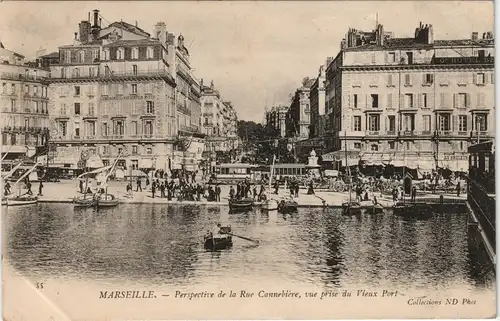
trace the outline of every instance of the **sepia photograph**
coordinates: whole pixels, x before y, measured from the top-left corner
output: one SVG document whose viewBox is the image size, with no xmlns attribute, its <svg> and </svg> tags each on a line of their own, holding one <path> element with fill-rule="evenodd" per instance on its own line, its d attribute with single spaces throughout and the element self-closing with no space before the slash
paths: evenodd
<svg viewBox="0 0 500 321">
<path fill-rule="evenodd" d="M 0 3 L 1 162 L 2 304 L 4 321 L 283 319 L 486 318 L 496 317 L 495 84 L 494 6 L 492 1 L 5 1 Z"/>
</svg>

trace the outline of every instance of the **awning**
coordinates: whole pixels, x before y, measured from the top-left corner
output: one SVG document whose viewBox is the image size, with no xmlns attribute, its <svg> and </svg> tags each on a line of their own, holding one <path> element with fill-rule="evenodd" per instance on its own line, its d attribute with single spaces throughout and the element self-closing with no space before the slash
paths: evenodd
<svg viewBox="0 0 500 321">
<path fill-rule="evenodd" d="M 327 162 L 342 161 L 345 166 L 346 152 L 343 150 L 339 150 L 333 152 L 327 153 L 322 155 L 322 161 Z M 349 164 L 352 162 L 358 163 L 359 161 L 360 152 L 358 151 L 347 151 L 347 157 Z"/>
</svg>

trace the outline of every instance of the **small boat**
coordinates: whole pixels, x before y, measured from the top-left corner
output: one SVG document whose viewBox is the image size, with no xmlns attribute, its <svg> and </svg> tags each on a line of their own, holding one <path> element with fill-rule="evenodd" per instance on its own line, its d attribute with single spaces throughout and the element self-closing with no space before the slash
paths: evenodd
<svg viewBox="0 0 500 321">
<path fill-rule="evenodd" d="M 204 236 L 204 248 L 207 250 L 216 251 L 230 248 L 233 245 L 232 240 L 232 236 L 226 233 L 231 233 L 231 226 L 225 227 L 220 227 L 221 234 L 215 236 L 209 232 Z"/>
<path fill-rule="evenodd" d="M 344 202 L 342 205 L 343 214 L 346 215 L 359 215 L 362 213 L 362 209 L 360 203 L 355 201 L 352 201 L 348 202 Z"/>
<path fill-rule="evenodd" d="M 235 199 L 229 200 L 229 206 L 231 211 L 248 210 L 253 208 L 254 202 L 253 198 L 243 198 L 241 199 Z"/>
<path fill-rule="evenodd" d="M 384 208 L 381 204 L 377 203 L 373 204 L 367 208 L 367 212 L 370 214 L 379 214 L 384 212 Z"/>
<path fill-rule="evenodd" d="M 277 201 L 272 199 L 268 199 L 268 200 L 263 201 L 261 206 L 262 210 L 269 211 L 277 210 L 279 205 Z"/>
<path fill-rule="evenodd" d="M 7 205 L 10 206 L 14 206 L 29 205 L 36 204 L 38 201 L 38 197 L 36 196 L 24 195 L 22 196 L 18 196 L 13 198 L 7 199 Z"/>
<path fill-rule="evenodd" d="M 97 197 L 95 206 L 102 208 L 114 207 L 118 205 L 118 200 L 113 194 L 105 193 L 107 194 L 102 194 Z"/>
<path fill-rule="evenodd" d="M 278 212 L 285 214 L 287 213 L 296 212 L 298 209 L 298 203 L 292 200 L 283 200 L 279 203 L 278 208 Z"/>
<path fill-rule="evenodd" d="M 393 207 L 393 211 L 395 215 L 407 215 L 411 213 L 411 205 L 407 204 L 409 203 L 401 202 L 397 202 Z"/>
</svg>

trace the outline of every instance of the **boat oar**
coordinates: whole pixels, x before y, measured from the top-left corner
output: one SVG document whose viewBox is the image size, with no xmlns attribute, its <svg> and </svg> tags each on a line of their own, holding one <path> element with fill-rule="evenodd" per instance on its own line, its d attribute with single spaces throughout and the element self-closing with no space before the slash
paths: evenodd
<svg viewBox="0 0 500 321">
<path fill-rule="evenodd" d="M 228 235 L 234 236 L 239 238 L 253 242 L 257 244 L 261 243 L 259 242 L 261 241 L 256 240 L 246 237 L 237 235 L 230 233 L 225 233 Z"/>
</svg>

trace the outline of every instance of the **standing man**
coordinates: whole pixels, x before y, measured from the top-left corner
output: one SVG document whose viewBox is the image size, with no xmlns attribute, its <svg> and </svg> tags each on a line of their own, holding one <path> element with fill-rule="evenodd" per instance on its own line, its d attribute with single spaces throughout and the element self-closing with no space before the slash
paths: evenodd
<svg viewBox="0 0 500 321">
<path fill-rule="evenodd" d="M 154 180 L 152 183 L 152 198 L 155 198 L 156 184 L 156 183 Z"/>
<path fill-rule="evenodd" d="M 142 193 L 141 179 L 142 178 L 138 177 L 136 183 L 137 181 L 137 187 L 136 192 L 138 192 L 140 190 Z"/>
<path fill-rule="evenodd" d="M 38 195 L 41 196 L 42 196 L 42 190 L 44 186 L 42 182 L 42 180 L 40 180 L 39 188 L 39 192 Z"/>
<path fill-rule="evenodd" d="M 217 184 L 215 188 L 216 196 L 218 202 L 220 202 L 220 198 L 221 190 L 220 186 Z"/>
<path fill-rule="evenodd" d="M 461 186 L 460 181 L 458 181 L 456 187 L 457 198 L 458 197 L 460 197 Z"/>
</svg>

